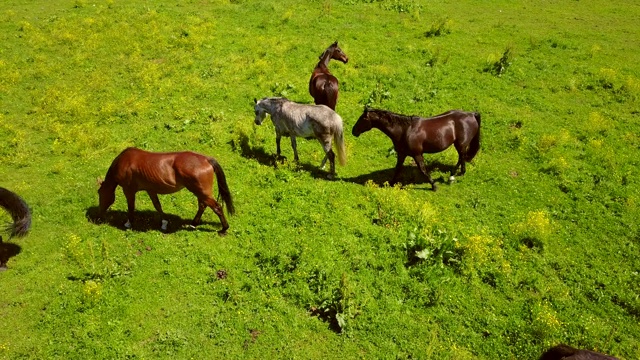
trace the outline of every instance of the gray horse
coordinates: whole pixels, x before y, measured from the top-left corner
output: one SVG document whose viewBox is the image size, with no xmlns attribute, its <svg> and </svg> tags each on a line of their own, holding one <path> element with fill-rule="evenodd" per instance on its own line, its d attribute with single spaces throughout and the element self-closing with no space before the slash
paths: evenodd
<svg viewBox="0 0 640 360">
<path fill-rule="evenodd" d="M 342 166 L 346 163 L 345 149 L 343 133 L 343 120 L 335 111 L 324 105 L 311 105 L 295 103 L 285 98 L 275 97 L 268 97 L 260 100 L 255 100 L 255 124 L 261 125 L 267 114 L 270 114 L 275 127 L 276 135 L 277 157 L 281 154 L 280 141 L 282 136 L 290 136 L 295 161 L 299 161 L 296 142 L 296 137 L 315 138 L 320 142 L 326 155 L 320 166 L 322 169 L 329 158 L 331 170 L 329 176 L 331 180 L 335 175 L 335 155 L 332 149 L 332 139 L 336 144 L 338 159 Z"/>
</svg>

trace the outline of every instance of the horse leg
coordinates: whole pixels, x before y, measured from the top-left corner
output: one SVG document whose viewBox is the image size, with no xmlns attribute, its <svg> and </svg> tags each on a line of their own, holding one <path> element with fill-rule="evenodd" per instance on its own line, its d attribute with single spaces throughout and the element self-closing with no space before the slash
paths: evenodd
<svg viewBox="0 0 640 360">
<path fill-rule="evenodd" d="M 281 140 L 281 136 L 280 134 L 276 134 L 276 152 L 277 158 L 280 158 L 281 154 L 281 148 L 280 144 Z"/>
<path fill-rule="evenodd" d="M 222 207 L 213 198 L 209 197 L 206 198 L 202 200 L 204 204 L 212 209 L 216 215 L 218 215 L 222 225 L 222 229 L 218 231 L 218 234 L 222 236 L 227 234 L 226 233 L 226 232 L 229 227 L 228 223 L 224 215 Z"/>
<path fill-rule="evenodd" d="M 127 200 L 128 210 L 128 217 L 127 221 L 124 226 L 129 230 L 132 226 L 133 221 L 134 223 L 135 201 L 135 196 L 136 192 L 134 191 L 124 191 L 125 196 Z"/>
<path fill-rule="evenodd" d="M 325 162 L 326 162 L 326 159 L 329 159 L 330 165 L 330 174 L 328 175 L 328 179 L 332 179 L 334 178 L 336 173 L 335 170 L 335 155 L 332 149 L 332 144 L 330 138 L 328 139 L 330 140 L 323 140 L 322 143 L 323 149 L 325 152 L 325 161 L 324 159 L 320 167 L 323 167 Z"/>
<path fill-rule="evenodd" d="M 458 161 L 453 169 L 452 168 L 451 174 L 449 180 L 454 182 L 455 178 L 455 174 L 458 167 L 460 166 L 461 170 L 461 171 L 460 175 L 464 175 L 466 171 L 465 160 L 464 160 L 466 157 L 466 153 L 462 147 L 457 144 L 456 143 L 455 147 L 458 153 Z"/>
<path fill-rule="evenodd" d="M 397 180 L 403 168 L 403 165 L 406 158 L 406 155 L 398 153 L 397 156 L 397 161 L 395 169 L 394 174 L 390 183 L 391 186 L 394 186 L 397 182 Z"/>
<path fill-rule="evenodd" d="M 413 157 L 420 171 L 426 176 L 427 180 L 431 185 L 433 191 L 436 191 L 436 186 L 435 182 L 431 179 L 430 175 L 427 171 L 426 168 L 426 164 L 425 166 L 423 155 L 420 154 Z"/>
<path fill-rule="evenodd" d="M 291 143 L 294 154 L 294 160 L 297 162 L 299 162 L 299 159 L 297 151 L 297 146 L 296 137 L 292 135 L 291 138 Z"/>
<path fill-rule="evenodd" d="M 162 232 L 167 230 L 168 220 L 166 220 L 166 217 L 163 211 L 158 197 L 156 193 L 151 192 L 147 192 L 152 202 L 155 209 L 160 213 L 161 217 L 161 228 Z"/>
<path fill-rule="evenodd" d="M 201 223 L 201 217 L 203 214 L 207 206 L 204 201 L 203 201 L 199 199 L 198 202 L 198 211 L 191 224 L 191 227 L 194 228 Z"/>
</svg>

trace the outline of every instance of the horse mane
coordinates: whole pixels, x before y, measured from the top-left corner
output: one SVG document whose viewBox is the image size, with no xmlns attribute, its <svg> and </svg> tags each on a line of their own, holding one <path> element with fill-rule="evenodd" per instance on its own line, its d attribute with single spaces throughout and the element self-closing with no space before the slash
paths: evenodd
<svg viewBox="0 0 640 360">
<path fill-rule="evenodd" d="M 369 109 L 368 112 L 372 112 L 377 114 L 379 118 L 387 121 L 391 124 L 396 124 L 404 126 L 410 125 L 421 118 L 418 116 L 408 116 L 395 113 L 387 110 L 377 109 Z"/>
</svg>

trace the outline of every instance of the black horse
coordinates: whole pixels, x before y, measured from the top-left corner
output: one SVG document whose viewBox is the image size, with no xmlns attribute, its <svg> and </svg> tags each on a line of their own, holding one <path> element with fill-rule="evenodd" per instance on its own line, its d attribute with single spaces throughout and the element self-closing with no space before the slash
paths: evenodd
<svg viewBox="0 0 640 360">
<path fill-rule="evenodd" d="M 0 206 L 6 210 L 14 221 L 6 226 L 6 231 L 9 232 L 9 239 L 13 237 L 21 237 L 27 234 L 31 226 L 31 213 L 29 208 L 25 201 L 18 195 L 7 189 L 0 187 Z M 5 270 L 8 258 L 18 253 L 19 253 L 19 246 L 15 245 L 16 244 L 3 243 L 1 235 L 0 238 L 0 270 Z"/>
<path fill-rule="evenodd" d="M 567 345 L 561 344 L 551 348 L 544 353 L 540 358 L 540 360 L 618 360 L 617 358 L 599 353 L 587 350 L 579 349 L 574 348 Z"/>
<path fill-rule="evenodd" d="M 9 213 L 12 218 L 13 222 L 7 225 L 6 229 L 9 233 L 9 238 L 14 237 L 20 237 L 26 235 L 30 228 L 31 224 L 31 213 L 29 208 L 25 201 L 18 195 L 7 189 L 0 187 L 0 207 L 4 208 Z"/>
<path fill-rule="evenodd" d="M 391 185 L 396 183 L 407 155 L 413 157 L 421 172 L 425 175 L 433 190 L 436 191 L 436 186 L 426 169 L 424 162 L 423 153 L 435 153 L 443 151 L 453 144 L 458 152 L 458 161 L 451 173 L 450 181 L 452 181 L 459 165 L 461 169 L 461 175 L 465 174 L 466 170 L 465 163 L 471 161 L 477 153 L 480 147 L 480 130 L 481 118 L 479 113 L 454 110 L 429 118 L 399 115 L 388 111 L 365 108 L 364 112 L 353 127 L 352 134 L 357 137 L 362 133 L 374 128 L 378 128 L 392 140 L 397 156 L 397 162 Z"/>
</svg>

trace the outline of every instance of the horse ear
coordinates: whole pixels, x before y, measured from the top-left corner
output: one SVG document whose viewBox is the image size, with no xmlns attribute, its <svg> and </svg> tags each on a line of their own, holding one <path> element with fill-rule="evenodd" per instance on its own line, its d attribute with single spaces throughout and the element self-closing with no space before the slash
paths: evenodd
<svg viewBox="0 0 640 360">
<path fill-rule="evenodd" d="M 336 40 L 333 45 L 338 46 L 338 40 Z"/>
<path fill-rule="evenodd" d="M 254 104 L 257 104 L 257 100 L 254 96 Z"/>
</svg>

